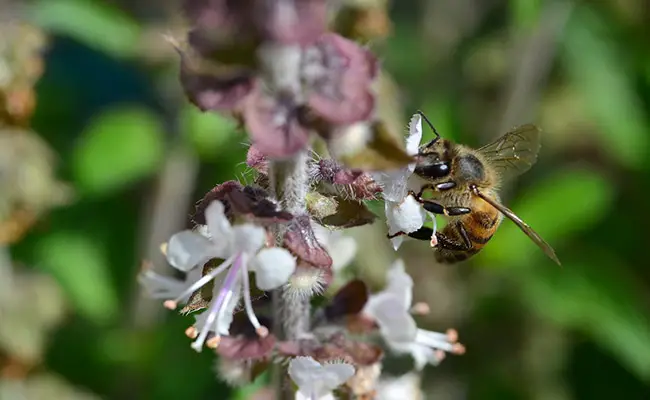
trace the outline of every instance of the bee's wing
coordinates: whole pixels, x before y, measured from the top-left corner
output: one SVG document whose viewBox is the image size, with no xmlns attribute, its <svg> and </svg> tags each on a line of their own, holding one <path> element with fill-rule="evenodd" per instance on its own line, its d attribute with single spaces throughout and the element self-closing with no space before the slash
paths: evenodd
<svg viewBox="0 0 650 400">
<path fill-rule="evenodd" d="M 529 238 L 543 250 L 546 255 L 559 265 L 561 264 L 555 253 L 554 249 L 543 239 L 527 224 L 512 211 L 490 197 L 483 194 L 477 188 L 473 188 L 473 192 L 495 208 L 505 216 L 514 222 Z"/>
<path fill-rule="evenodd" d="M 541 131 L 537 126 L 530 124 L 519 126 L 514 128 L 495 141 L 478 149 L 479 153 L 480 152 L 502 177 L 511 178 L 526 172 L 536 161 L 540 146 L 540 141 Z"/>
</svg>

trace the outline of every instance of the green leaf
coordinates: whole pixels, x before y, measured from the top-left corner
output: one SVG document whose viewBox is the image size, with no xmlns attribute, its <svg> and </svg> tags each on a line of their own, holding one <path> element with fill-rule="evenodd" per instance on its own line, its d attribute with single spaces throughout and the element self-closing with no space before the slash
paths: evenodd
<svg viewBox="0 0 650 400">
<path fill-rule="evenodd" d="M 578 169 L 559 171 L 533 187 L 519 198 L 517 202 L 509 207 L 547 241 L 555 249 L 560 260 L 562 260 L 562 252 L 557 250 L 563 240 L 587 228 L 600 219 L 612 202 L 614 193 L 610 182 L 594 172 Z M 540 249 L 512 222 L 505 218 L 494 237 L 479 256 L 483 262 L 497 266 L 524 266 L 530 254 L 536 254 L 545 257 Z"/>
<path fill-rule="evenodd" d="M 641 102 L 634 90 L 635 82 L 631 79 L 632 75 L 626 66 L 624 59 L 610 39 L 612 35 L 603 21 L 586 7 L 577 7 L 572 20 L 567 25 L 562 51 L 569 77 L 580 92 L 590 115 L 600 128 L 595 131 L 604 149 L 616 157 L 621 164 L 628 167 L 639 167 L 647 162 L 647 150 L 649 141 Z"/>
<path fill-rule="evenodd" d="M 156 171 L 162 160 L 164 151 L 163 136 L 163 128 L 160 120 L 150 111 L 140 108 L 120 108 L 110 110 L 103 113 L 90 122 L 75 150 L 74 157 L 74 172 L 78 186 L 83 190 L 93 194 L 105 194 L 119 189 Z"/>
<path fill-rule="evenodd" d="M 137 22 L 122 11 L 103 2 L 84 0 L 39 0 L 31 7 L 29 16 L 34 23 L 54 33 L 68 36 L 83 43 L 92 48 L 116 57 L 127 57 L 136 54 L 141 34 L 141 29 Z"/>
<path fill-rule="evenodd" d="M 230 145 L 231 141 L 235 134 L 237 126 L 234 120 L 211 112 L 202 112 L 194 106 L 188 103 L 183 109 L 181 113 L 181 118 L 183 130 L 188 136 L 189 140 L 199 155 L 208 158 L 213 158 L 228 145 Z"/>
<path fill-rule="evenodd" d="M 79 313 L 97 323 L 104 323 L 109 321 L 117 315 L 118 307 L 118 300 L 109 275 L 109 267 L 106 256 L 99 242 L 84 234 L 59 232 L 48 236 L 39 241 L 36 248 L 38 264 L 56 278 Z"/>
<path fill-rule="evenodd" d="M 633 277 L 626 274 L 629 269 L 616 260 L 608 260 L 604 257 L 593 256 L 587 264 L 584 259 L 579 263 L 567 263 L 564 268 L 535 268 L 520 270 L 517 274 L 523 297 L 534 310 L 552 321 L 567 328 L 582 331 L 618 358 L 643 380 L 650 381 L 650 320 L 647 316 L 647 312 L 640 305 L 645 303 L 638 295 L 641 291 Z M 593 254 L 598 251 L 589 251 Z"/>
</svg>

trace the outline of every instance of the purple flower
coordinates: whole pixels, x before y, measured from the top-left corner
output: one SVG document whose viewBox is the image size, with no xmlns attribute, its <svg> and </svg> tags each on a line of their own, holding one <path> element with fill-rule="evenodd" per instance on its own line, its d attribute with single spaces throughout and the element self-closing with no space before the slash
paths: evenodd
<svg viewBox="0 0 650 400">
<path fill-rule="evenodd" d="M 370 90 L 370 86 L 377 73 L 377 60 L 371 53 L 354 42 L 333 33 L 328 33 L 321 36 L 314 45 L 306 49 L 303 59 L 303 78 L 311 90 L 308 99 L 308 104 L 311 110 L 327 121 L 333 124 L 350 124 L 360 121 L 369 119 L 374 108 L 374 98 Z"/>
</svg>

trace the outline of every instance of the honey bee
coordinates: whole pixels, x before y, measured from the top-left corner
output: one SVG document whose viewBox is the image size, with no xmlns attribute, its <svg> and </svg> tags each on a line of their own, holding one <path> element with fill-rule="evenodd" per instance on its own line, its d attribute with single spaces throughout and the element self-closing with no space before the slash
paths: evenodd
<svg viewBox="0 0 650 400">
<path fill-rule="evenodd" d="M 547 243 L 528 225 L 512 211 L 501 204 L 498 191 L 501 182 L 526 172 L 536 161 L 540 146 L 540 128 L 530 124 L 515 127 L 494 142 L 477 149 L 454 143 L 441 137 L 425 115 L 420 111 L 418 112 L 435 134 L 435 138 L 419 147 L 414 173 L 421 187 L 419 193 L 409 192 L 428 212 L 449 217 L 448 223 L 440 233 L 426 226 L 407 235 L 420 240 L 432 240 L 436 259 L 440 262 L 453 263 L 465 260 L 478 253 L 490 240 L 505 216 L 511 220 L 559 266 L 560 262 L 551 246 Z M 422 198 L 426 191 L 432 194 L 431 198 Z M 399 232 L 392 237 L 405 233 Z"/>
</svg>

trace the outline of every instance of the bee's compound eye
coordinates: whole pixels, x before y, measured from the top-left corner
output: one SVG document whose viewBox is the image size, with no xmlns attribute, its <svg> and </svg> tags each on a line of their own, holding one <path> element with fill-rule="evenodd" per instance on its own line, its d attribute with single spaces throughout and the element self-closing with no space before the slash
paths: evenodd
<svg viewBox="0 0 650 400">
<path fill-rule="evenodd" d="M 426 165 L 416 166 L 415 173 L 424 177 L 435 178 L 441 178 L 449 175 L 451 170 L 450 166 L 448 162 L 439 161 L 435 163 Z"/>
</svg>

